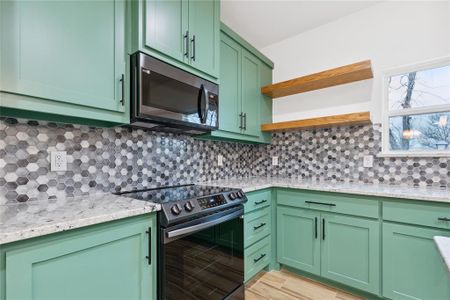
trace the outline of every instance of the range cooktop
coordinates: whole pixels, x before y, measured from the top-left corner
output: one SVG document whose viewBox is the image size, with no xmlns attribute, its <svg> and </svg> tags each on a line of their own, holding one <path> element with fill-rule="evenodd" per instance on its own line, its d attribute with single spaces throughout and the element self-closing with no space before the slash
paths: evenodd
<svg viewBox="0 0 450 300">
<path fill-rule="evenodd" d="M 169 186 L 147 189 L 122 192 L 116 194 L 139 200 L 151 201 L 162 205 L 162 216 L 160 220 L 161 225 L 165 226 L 178 223 L 214 213 L 216 211 L 222 210 L 239 205 L 247 201 L 246 197 L 242 190 L 234 188 L 190 184 L 188 185 Z"/>
</svg>

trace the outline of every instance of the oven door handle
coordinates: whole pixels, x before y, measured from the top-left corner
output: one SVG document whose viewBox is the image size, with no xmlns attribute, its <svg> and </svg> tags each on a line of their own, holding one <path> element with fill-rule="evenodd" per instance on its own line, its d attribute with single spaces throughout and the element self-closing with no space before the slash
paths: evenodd
<svg viewBox="0 0 450 300">
<path fill-rule="evenodd" d="M 232 213 L 226 215 L 217 219 L 187 227 L 174 230 L 167 232 L 167 238 L 172 238 L 187 234 L 196 232 L 213 226 L 230 220 L 234 219 L 243 215 L 243 209 L 240 209 Z"/>
</svg>

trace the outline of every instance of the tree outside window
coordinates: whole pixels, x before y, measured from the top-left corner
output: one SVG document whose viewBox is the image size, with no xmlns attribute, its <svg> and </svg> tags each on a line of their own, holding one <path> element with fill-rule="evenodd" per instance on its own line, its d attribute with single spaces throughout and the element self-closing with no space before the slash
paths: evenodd
<svg viewBox="0 0 450 300">
<path fill-rule="evenodd" d="M 387 76 L 386 81 L 387 103 L 385 103 L 384 137 L 383 151 L 392 154 L 413 154 L 450 155 L 450 59 L 446 58 L 426 65 L 421 65 L 403 72 Z"/>
</svg>

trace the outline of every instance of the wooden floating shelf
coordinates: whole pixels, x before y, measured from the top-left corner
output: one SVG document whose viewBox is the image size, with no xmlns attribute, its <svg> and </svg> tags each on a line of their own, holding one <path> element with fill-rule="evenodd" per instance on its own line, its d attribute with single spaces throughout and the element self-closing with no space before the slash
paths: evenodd
<svg viewBox="0 0 450 300">
<path fill-rule="evenodd" d="M 367 60 L 336 68 L 313 74 L 296 78 L 286 81 L 265 86 L 261 88 L 261 93 L 265 94 L 273 98 L 277 98 L 310 91 L 363 80 L 373 78 L 373 74 L 370 60 Z"/>
<path fill-rule="evenodd" d="M 290 121 L 275 123 L 265 124 L 261 125 L 261 130 L 265 132 L 280 131 L 286 130 L 301 129 L 320 128 L 336 126 L 343 125 L 356 125 L 367 124 L 371 123 L 370 116 L 370 112 L 361 112 L 359 113 L 354 113 L 322 117 L 300 120 Z"/>
</svg>

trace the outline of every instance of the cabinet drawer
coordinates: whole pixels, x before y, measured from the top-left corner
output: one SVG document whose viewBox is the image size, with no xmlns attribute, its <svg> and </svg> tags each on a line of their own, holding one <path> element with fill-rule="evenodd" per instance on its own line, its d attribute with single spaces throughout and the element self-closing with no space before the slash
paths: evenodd
<svg viewBox="0 0 450 300">
<path fill-rule="evenodd" d="M 246 193 L 248 200 L 244 205 L 245 214 L 256 209 L 262 208 L 270 205 L 271 201 L 271 191 L 270 189 L 266 190 L 257 191 Z"/>
<path fill-rule="evenodd" d="M 271 230 L 271 212 L 270 207 L 266 207 L 263 209 L 254 211 L 250 213 L 245 214 L 244 219 L 244 247 L 247 247 L 253 244 L 253 243 L 270 234 Z"/>
<path fill-rule="evenodd" d="M 450 229 L 450 204 L 444 204 L 429 202 L 422 203 L 420 202 L 388 201 L 383 201 L 383 219 L 391 221 L 420 225 L 433 227 L 446 229 Z"/>
<path fill-rule="evenodd" d="M 277 192 L 277 205 L 283 205 L 304 208 L 313 209 L 323 211 L 331 212 L 375 218 L 379 218 L 379 201 L 374 198 L 357 195 L 329 192 L 321 192 L 300 190 L 288 189 L 279 189 Z"/>
<path fill-rule="evenodd" d="M 270 262 L 271 252 L 270 241 L 270 236 L 267 237 L 248 248 L 244 250 L 244 254 L 245 258 L 244 261 L 245 267 L 245 271 L 244 280 L 247 281 L 268 265 Z"/>
</svg>

